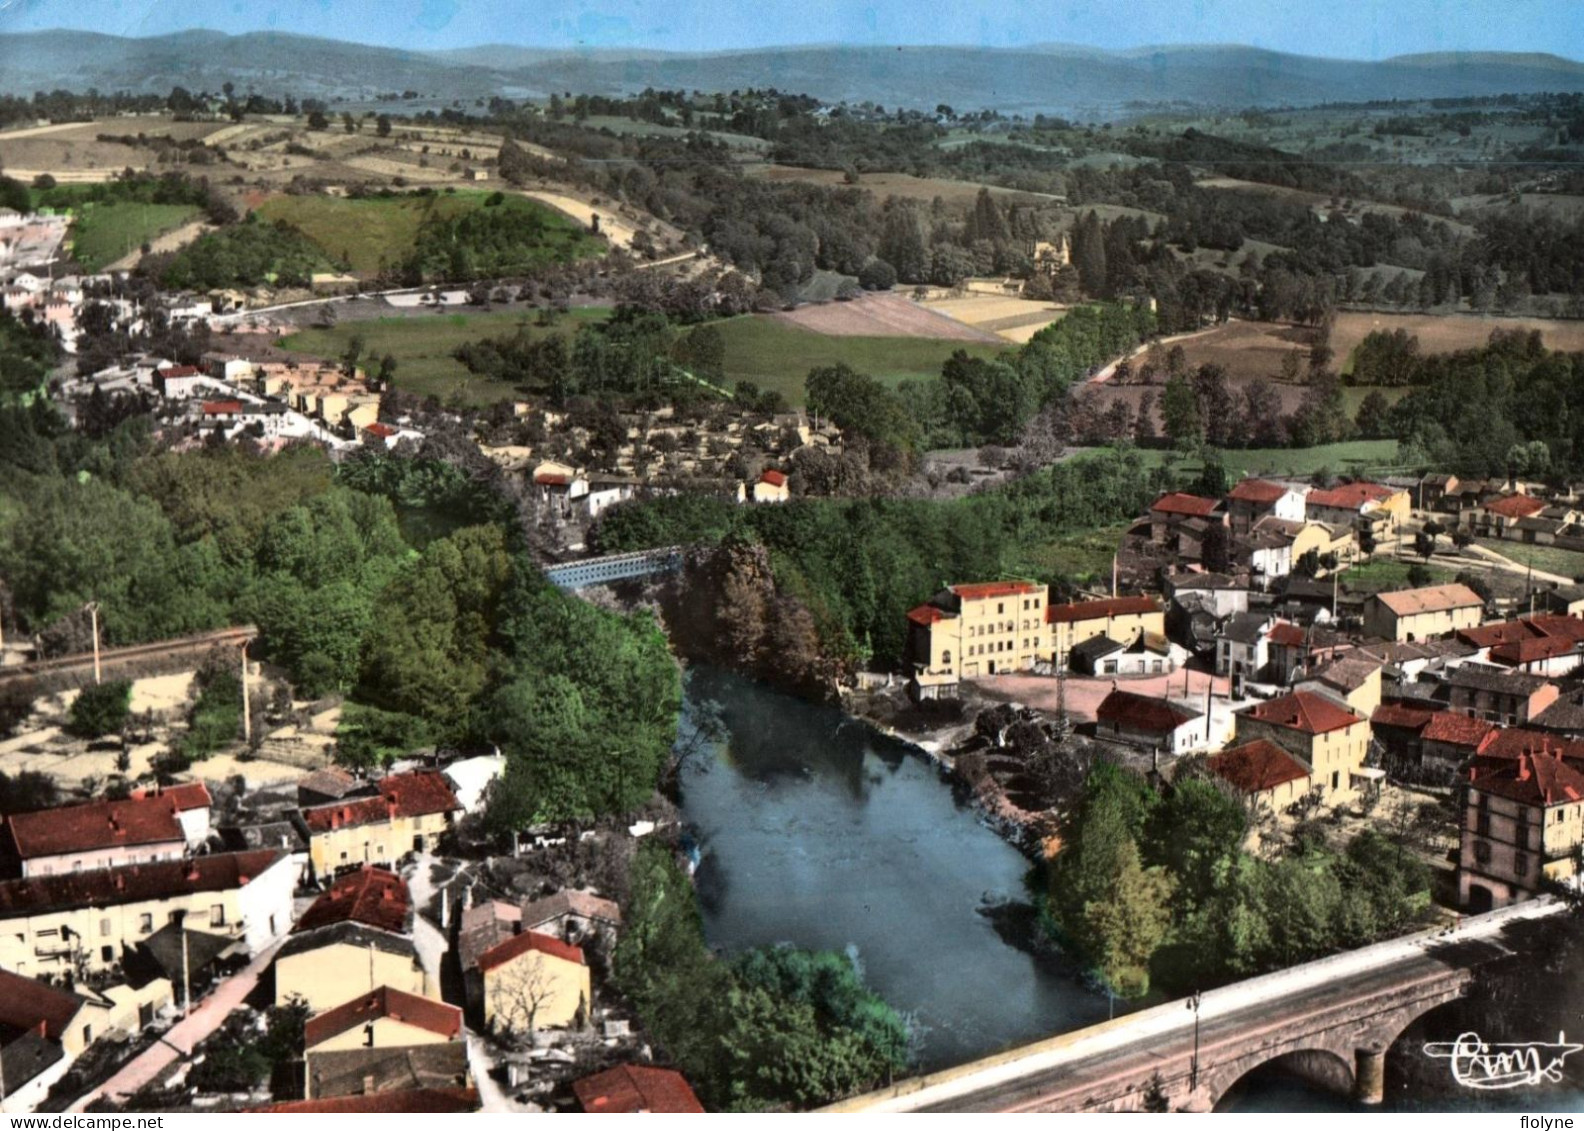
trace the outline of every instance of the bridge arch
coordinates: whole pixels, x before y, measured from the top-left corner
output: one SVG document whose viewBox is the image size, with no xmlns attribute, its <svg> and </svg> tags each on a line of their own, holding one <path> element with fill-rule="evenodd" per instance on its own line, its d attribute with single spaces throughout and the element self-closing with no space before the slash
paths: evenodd
<svg viewBox="0 0 1584 1131">
<path fill-rule="evenodd" d="M 1356 1086 L 1355 1064 L 1331 1048 L 1316 1047 L 1296 1049 L 1282 1053 L 1253 1065 L 1229 1080 L 1230 1072 L 1224 1073 L 1221 1079 L 1210 1082 L 1203 1101 L 1217 1111 L 1225 1110 L 1230 1100 L 1234 1102 L 1241 1088 L 1246 1084 L 1273 1078 L 1288 1080 L 1341 1097 L 1352 1097 Z"/>
</svg>

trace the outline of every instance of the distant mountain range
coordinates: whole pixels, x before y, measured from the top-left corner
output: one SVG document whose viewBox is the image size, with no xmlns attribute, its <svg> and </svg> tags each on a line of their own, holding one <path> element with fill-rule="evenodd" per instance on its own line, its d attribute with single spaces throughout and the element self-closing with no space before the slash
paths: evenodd
<svg viewBox="0 0 1584 1131">
<path fill-rule="evenodd" d="M 1372 62 L 1316 58 L 1238 46 L 1183 46 L 1115 52 L 1058 44 L 1022 48 L 817 46 L 690 54 L 624 50 L 573 52 L 495 45 L 436 52 L 413 52 L 266 31 L 233 36 L 202 30 L 149 38 L 121 38 L 73 30 L 0 35 L 0 91 L 24 95 L 40 89 L 167 91 L 173 86 L 217 90 L 226 80 L 261 93 L 371 100 L 380 92 L 416 90 L 428 101 L 489 97 L 545 97 L 551 90 L 620 95 L 649 87 L 714 91 L 769 86 L 824 98 L 928 109 L 945 102 L 960 111 L 991 107 L 1006 112 L 1099 116 L 1139 102 L 1230 108 L 1555 91 L 1584 91 L 1584 64 L 1554 55 L 1487 52 L 1413 55 Z"/>
</svg>

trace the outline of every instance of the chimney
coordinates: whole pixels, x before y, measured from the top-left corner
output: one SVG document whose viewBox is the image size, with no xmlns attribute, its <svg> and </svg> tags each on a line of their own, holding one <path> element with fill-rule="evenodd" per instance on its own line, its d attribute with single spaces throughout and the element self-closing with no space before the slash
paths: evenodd
<svg viewBox="0 0 1584 1131">
<path fill-rule="evenodd" d="M 364 1074 L 362 1081 L 363 1095 L 372 1095 L 376 1093 L 375 1084 L 375 1076 L 372 1074 Z"/>
</svg>

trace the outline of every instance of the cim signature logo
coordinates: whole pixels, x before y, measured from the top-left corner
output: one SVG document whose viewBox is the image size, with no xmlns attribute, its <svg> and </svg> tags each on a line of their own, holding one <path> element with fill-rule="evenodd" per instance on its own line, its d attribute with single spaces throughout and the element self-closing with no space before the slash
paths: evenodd
<svg viewBox="0 0 1584 1131">
<path fill-rule="evenodd" d="M 1567 1042 L 1564 1033 L 1559 1033 L 1556 1043 L 1531 1042 L 1488 1043 L 1476 1033 L 1462 1033 L 1454 1042 L 1435 1042 L 1424 1044 L 1423 1051 L 1429 1057 L 1449 1060 L 1453 1079 L 1465 1087 L 1482 1090 L 1500 1090 L 1539 1084 L 1560 1082 L 1563 1078 L 1562 1067 L 1568 1056 L 1583 1049 L 1584 1045 Z"/>
</svg>

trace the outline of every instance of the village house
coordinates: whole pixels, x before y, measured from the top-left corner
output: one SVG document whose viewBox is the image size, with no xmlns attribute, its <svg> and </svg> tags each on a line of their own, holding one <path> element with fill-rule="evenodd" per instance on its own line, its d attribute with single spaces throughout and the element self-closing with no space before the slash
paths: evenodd
<svg viewBox="0 0 1584 1131">
<path fill-rule="evenodd" d="M 59 975 L 74 970 L 107 971 L 120 963 L 125 952 L 169 922 L 183 922 L 243 942 L 248 955 L 255 955 L 291 926 L 294 873 L 287 855 L 276 851 L 238 852 L 0 881 L 0 966 L 22 974 Z"/>
<path fill-rule="evenodd" d="M 541 1028 L 560 1028 L 587 1022 L 592 1004 L 590 974 L 582 949 L 552 936 L 525 930 L 508 938 L 480 954 L 472 968 L 463 968 L 469 1001 L 481 1009 L 484 1026 L 495 1032 L 530 1033 Z"/>
<path fill-rule="evenodd" d="M 1247 535 L 1260 519 L 1269 517 L 1301 524 L 1306 516 L 1305 502 L 1306 490 L 1257 479 L 1244 479 L 1231 489 L 1226 498 L 1226 508 L 1229 525 L 1234 535 Z"/>
<path fill-rule="evenodd" d="M 1504 726 L 1522 726 L 1559 699 L 1559 688 L 1544 677 L 1476 664 L 1463 664 L 1447 674 L 1450 710 Z"/>
<path fill-rule="evenodd" d="M 1187 650 L 1171 641 L 1164 635 L 1141 630 L 1129 641 L 1114 640 L 1107 636 L 1092 637 L 1075 646 L 1068 655 L 1071 670 L 1084 674 L 1110 676 L 1133 676 L 1155 674 L 1168 674 L 1177 670 L 1188 658 Z"/>
<path fill-rule="evenodd" d="M 214 381 L 195 367 L 172 365 L 156 368 L 154 375 L 154 386 L 159 395 L 166 400 L 188 400 L 203 390 L 213 388 Z"/>
<path fill-rule="evenodd" d="M 1469 532 L 1481 537 L 1508 538 L 1517 537 L 1519 521 L 1538 515 L 1547 505 L 1541 500 L 1524 494 L 1513 494 L 1489 499 L 1469 509 L 1464 515 Z"/>
<path fill-rule="evenodd" d="M 1449 495 L 1455 498 L 1459 485 L 1459 479 L 1454 475 L 1443 473 L 1432 473 L 1422 477 L 1419 487 L 1419 508 L 1423 510 L 1444 510 L 1443 504 Z"/>
<path fill-rule="evenodd" d="M 1526 753 L 1515 759 L 1478 757 L 1467 770 L 1458 875 L 1460 904 L 1471 913 L 1480 913 L 1533 896 L 1549 881 L 1575 881 L 1580 846 L 1584 844 L 1584 774 L 1556 754 Z"/>
<path fill-rule="evenodd" d="M 357 994 L 340 1005 L 310 1017 L 304 1027 L 304 1043 L 310 1077 L 313 1073 L 315 1054 L 363 1048 L 406 1048 L 461 1040 L 463 1026 L 462 1011 L 454 1006 L 382 985 L 373 991 Z"/>
<path fill-rule="evenodd" d="M 1361 532 L 1368 531 L 1379 542 L 1393 535 L 1410 516 L 1410 502 L 1408 491 L 1368 482 L 1354 482 L 1327 489 L 1317 489 L 1310 492 L 1305 500 L 1306 517 L 1311 521 L 1348 527 Z"/>
<path fill-rule="evenodd" d="M 274 961 L 277 1004 L 300 995 L 315 1011 L 334 1008 L 356 994 L 388 987 L 422 997 L 439 999 L 440 988 L 428 979 L 412 939 L 413 911 L 408 886 L 398 874 L 381 868 L 365 867 L 338 880 L 306 910 Z"/>
<path fill-rule="evenodd" d="M 566 942 L 581 944 L 597 937 L 609 943 L 621 925 L 621 911 L 616 903 L 588 891 L 568 889 L 522 905 L 518 918 L 522 930 L 552 935 Z"/>
<path fill-rule="evenodd" d="M 1141 633 L 1165 635 L 1165 612 L 1157 600 L 1147 596 L 1107 598 L 1049 606 L 1044 619 L 1050 627 L 1048 650 L 1054 664 L 1062 665 L 1077 646 L 1090 639 L 1103 636 L 1117 641 L 1132 641 Z"/>
<path fill-rule="evenodd" d="M 1487 742 L 1497 729 L 1488 722 L 1453 710 L 1441 710 L 1434 712 L 1420 733 L 1418 765 L 1419 769 L 1418 780 L 1426 784 L 1449 785 L 1463 767 Z"/>
<path fill-rule="evenodd" d="M 1354 712 L 1367 718 L 1380 706 L 1382 699 L 1382 662 L 1360 652 L 1345 654 L 1324 665 L 1296 685 L 1297 690 L 1311 690 L 1337 698 Z"/>
<path fill-rule="evenodd" d="M 471 1088 L 474 1083 L 465 1039 L 401 1047 L 365 1047 L 313 1052 L 306 1067 L 305 1094 L 313 1100 L 331 1100 L 340 1097 L 378 1096 L 388 1093 L 412 1094 L 420 1090 L 439 1089 L 458 1091 Z M 400 1111 L 407 1113 L 417 1109 L 404 1107 Z"/>
<path fill-rule="evenodd" d="M 1584 617 L 1584 586 L 1576 585 L 1559 585 L 1548 589 L 1539 589 L 1534 595 L 1536 611 L 1558 615 L 1576 617 Z"/>
<path fill-rule="evenodd" d="M 1148 513 L 1151 541 L 1197 560 L 1200 555 L 1189 551 L 1194 547 L 1202 545 L 1203 531 L 1210 524 L 1224 525 L 1226 516 L 1217 500 L 1173 491 L 1162 496 L 1150 505 Z M 1186 549 L 1182 544 L 1186 526 L 1190 545 Z"/>
<path fill-rule="evenodd" d="M 1557 677 L 1569 675 L 1577 668 L 1584 655 L 1584 620 L 1574 616 L 1543 613 L 1506 622 L 1495 622 L 1460 631 L 1456 638 L 1474 648 L 1473 659 L 1533 674 Z"/>
<path fill-rule="evenodd" d="M 445 777 L 431 770 L 389 775 L 376 784 L 378 795 L 300 810 L 300 818 L 310 846 L 310 863 L 315 877 L 324 880 L 341 870 L 371 863 L 393 865 L 408 853 L 432 849 L 462 808 Z"/>
<path fill-rule="evenodd" d="M 1331 699 L 1312 692 L 1297 691 L 1236 712 L 1236 734 L 1243 743 L 1265 737 L 1312 767 L 1315 782 L 1328 796 L 1351 790 L 1368 754 L 1370 739 L 1369 721 Z"/>
<path fill-rule="evenodd" d="M 763 472 L 753 486 L 751 499 L 756 503 L 777 503 L 789 501 L 790 496 L 787 477 L 783 471 L 771 469 Z"/>
<path fill-rule="evenodd" d="M 661 1113 L 694 1114 L 706 1111 L 684 1077 L 674 1070 L 646 1065 L 621 1065 L 573 1082 L 573 1091 L 584 1113 Z"/>
<path fill-rule="evenodd" d="M 1216 654 L 1216 674 L 1248 680 L 1262 679 L 1269 660 L 1269 639 L 1277 621 L 1268 613 L 1252 611 L 1233 615 L 1221 627 L 1217 635 Z"/>
<path fill-rule="evenodd" d="M 1313 786 L 1313 769 L 1302 760 L 1274 742 L 1260 738 L 1224 750 L 1210 757 L 1206 764 L 1210 772 L 1236 789 L 1251 807 L 1265 806 L 1272 815 L 1281 813 L 1308 794 Z"/>
<path fill-rule="evenodd" d="M 1421 641 L 1449 635 L 1478 625 L 1483 617 L 1484 602 L 1478 594 L 1462 584 L 1452 583 L 1442 585 L 1374 594 L 1364 603 L 1363 618 L 1366 632 L 1390 641 Z"/>
<path fill-rule="evenodd" d="M 27 877 L 105 868 L 141 862 L 178 859 L 209 837 L 211 797 L 202 783 L 191 783 L 149 793 L 139 792 L 124 800 L 106 800 L 5 817 L 4 858 L 11 874 Z"/>
<path fill-rule="evenodd" d="M 1162 698 L 1113 689 L 1099 705 L 1096 712 L 1096 735 L 1174 756 L 1208 746 L 1207 718 L 1203 712 L 1191 706 Z"/>
</svg>

